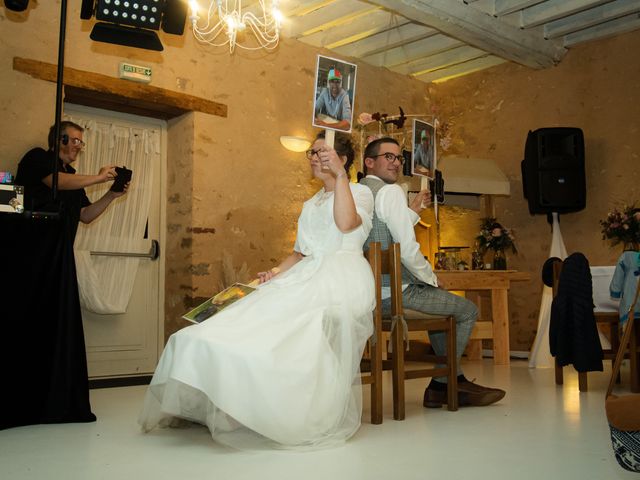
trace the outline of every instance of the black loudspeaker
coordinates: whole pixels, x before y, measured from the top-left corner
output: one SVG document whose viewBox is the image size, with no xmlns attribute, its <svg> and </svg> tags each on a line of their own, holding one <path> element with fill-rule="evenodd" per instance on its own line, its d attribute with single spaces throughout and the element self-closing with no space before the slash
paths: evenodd
<svg viewBox="0 0 640 480">
<path fill-rule="evenodd" d="M 521 164 L 524 197 L 528 200 L 530 214 L 566 213 L 580 211 L 586 207 L 586 183 L 584 149 L 584 138 L 582 130 L 578 128 L 560 127 L 556 128 L 544 128 L 528 132 L 525 148 L 525 157 Z"/>
<path fill-rule="evenodd" d="M 188 2 L 184 0 L 167 0 L 164 13 L 162 20 L 162 30 L 168 34 L 182 35 L 184 30 L 188 7 Z"/>
</svg>

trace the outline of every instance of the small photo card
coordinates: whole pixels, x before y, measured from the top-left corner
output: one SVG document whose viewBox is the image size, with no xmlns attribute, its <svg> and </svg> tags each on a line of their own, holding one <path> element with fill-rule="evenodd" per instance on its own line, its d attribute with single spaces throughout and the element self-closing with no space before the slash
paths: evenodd
<svg viewBox="0 0 640 480">
<path fill-rule="evenodd" d="M 319 128 L 328 129 L 344 132 L 350 132 L 352 128 L 353 114 L 353 109 L 355 94 L 357 65 L 336 59 L 319 55 L 317 61 L 314 95 L 312 125 Z"/>
<path fill-rule="evenodd" d="M 436 151 L 435 147 L 436 135 L 436 131 L 435 126 L 421 120 L 413 119 L 413 130 L 412 134 L 413 144 L 411 167 L 411 174 L 433 178 L 437 167 Z"/>
</svg>

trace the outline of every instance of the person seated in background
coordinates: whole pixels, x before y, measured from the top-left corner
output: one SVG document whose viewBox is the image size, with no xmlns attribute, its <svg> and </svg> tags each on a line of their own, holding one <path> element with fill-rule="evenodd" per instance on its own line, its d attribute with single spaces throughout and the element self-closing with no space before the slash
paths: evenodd
<svg viewBox="0 0 640 480">
<path fill-rule="evenodd" d="M 620 299 L 619 306 L 619 316 L 621 325 L 624 325 L 628 319 L 629 310 L 634 299 L 638 283 L 640 280 L 640 253 L 636 250 L 626 250 L 621 255 L 617 261 L 615 270 L 610 285 L 610 294 L 612 298 Z M 640 300 L 634 308 L 634 319 L 640 319 Z M 640 218 L 640 209 L 633 214 Z"/>
<path fill-rule="evenodd" d="M 374 196 L 374 207 L 373 226 L 366 243 L 380 242 L 383 249 L 387 249 L 391 243 L 399 243 L 401 252 L 403 293 L 403 307 L 427 314 L 454 316 L 456 323 L 456 340 L 458 371 L 458 394 L 460 406 L 486 406 L 501 400 L 505 394 L 503 390 L 481 386 L 465 378 L 460 367 L 460 359 L 465 349 L 478 315 L 478 310 L 474 303 L 438 287 L 437 279 L 430 264 L 421 253 L 413 228 L 420 218 L 419 214 L 432 199 L 429 190 L 423 190 L 414 198 L 409 208 L 402 188 L 396 184 L 404 160 L 397 140 L 388 137 L 375 140 L 367 145 L 363 156 L 366 176 L 359 182 L 370 188 Z M 447 377 L 437 377 L 432 379 L 424 393 L 423 406 L 437 409 L 447 403 Z M 432 333 L 428 336 L 437 355 L 446 355 L 446 344 L 445 333 Z M 389 275 L 383 277 L 383 286 L 388 288 L 382 304 L 383 312 L 388 314 L 392 305 L 389 292 Z"/>
</svg>

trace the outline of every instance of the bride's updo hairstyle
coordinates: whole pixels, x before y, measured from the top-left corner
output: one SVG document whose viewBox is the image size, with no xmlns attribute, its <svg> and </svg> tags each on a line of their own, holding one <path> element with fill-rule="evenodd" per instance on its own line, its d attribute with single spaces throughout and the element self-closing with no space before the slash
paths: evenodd
<svg viewBox="0 0 640 480">
<path fill-rule="evenodd" d="M 342 133 L 336 132 L 334 140 L 334 148 L 337 154 L 341 157 L 346 157 L 346 162 L 344 165 L 345 170 L 348 174 L 350 168 L 354 161 L 355 157 L 355 152 L 350 136 Z M 325 131 L 318 133 L 315 140 L 319 140 L 320 139 L 325 140 Z"/>
</svg>

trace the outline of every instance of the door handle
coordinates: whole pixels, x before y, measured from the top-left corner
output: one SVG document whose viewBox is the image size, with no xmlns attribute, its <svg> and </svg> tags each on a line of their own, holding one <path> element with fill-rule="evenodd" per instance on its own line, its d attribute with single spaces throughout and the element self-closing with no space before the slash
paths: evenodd
<svg viewBox="0 0 640 480">
<path fill-rule="evenodd" d="M 159 242 L 153 238 L 150 249 L 148 253 L 127 252 L 104 252 L 100 251 L 94 252 L 95 251 L 90 252 L 90 255 L 101 256 L 134 257 L 139 258 L 147 258 L 153 261 L 158 259 L 160 254 Z"/>
</svg>

